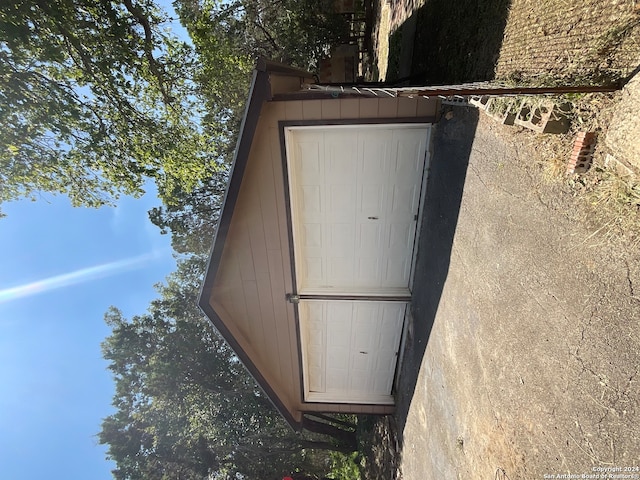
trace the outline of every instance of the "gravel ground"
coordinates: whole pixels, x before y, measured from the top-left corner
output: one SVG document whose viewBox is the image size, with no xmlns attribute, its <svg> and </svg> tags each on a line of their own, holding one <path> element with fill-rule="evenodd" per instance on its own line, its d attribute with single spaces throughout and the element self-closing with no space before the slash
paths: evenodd
<svg viewBox="0 0 640 480">
<path fill-rule="evenodd" d="M 429 83 L 487 80 L 495 78 L 519 82 L 566 83 L 600 82 L 631 75 L 640 62 L 640 4 L 635 0 L 489 0 L 481 2 L 470 0 L 378 0 L 376 6 L 377 18 L 373 30 L 373 62 L 379 72 L 379 79 L 387 79 L 387 66 L 393 68 L 403 50 L 408 50 L 411 74 L 422 78 Z M 412 16 L 417 28 L 414 36 L 412 22 L 408 21 Z"/>
<path fill-rule="evenodd" d="M 640 465 L 639 354 L 640 282 L 639 248 L 623 236 L 612 236 L 590 218 L 583 202 L 560 184 L 545 184 L 541 167 L 524 139 L 474 112 L 455 109 L 452 118 L 441 120 L 436 137 L 425 226 L 421 239 L 413 307 L 414 323 L 402 375 L 406 376 L 399 395 L 398 428 L 401 476 L 407 480 L 431 478 L 491 478 L 503 469 L 512 480 L 543 478 L 548 475 L 592 473 L 597 467 L 635 467 Z"/>
<path fill-rule="evenodd" d="M 613 187 L 601 188 L 608 180 L 601 166 L 606 156 L 617 152 L 626 157 L 637 148 L 637 113 L 628 100 L 637 82 L 619 94 L 574 97 L 575 123 L 569 135 L 544 136 L 494 123 L 473 109 L 453 108 L 437 126 L 427 205 L 421 238 L 411 333 L 403 362 L 397 414 L 374 422 L 365 479 L 505 478 L 516 479 L 559 478 L 562 474 L 608 475 L 606 468 L 632 469 L 618 473 L 640 476 L 640 442 L 639 418 L 640 326 L 640 207 L 619 207 L 610 199 L 622 190 L 616 177 Z M 640 64 L 640 36 L 637 4 L 631 0 L 512 0 L 499 52 L 493 59 L 495 75 L 517 81 L 589 81 L 630 75 Z M 380 1 L 374 33 L 375 58 L 383 80 L 388 57 L 389 39 L 415 11 L 429 7 L 419 0 Z M 597 170 L 568 180 L 560 178 L 577 129 L 599 130 L 602 139 L 596 151 Z M 460 16 L 441 23 L 460 21 Z"/>
</svg>

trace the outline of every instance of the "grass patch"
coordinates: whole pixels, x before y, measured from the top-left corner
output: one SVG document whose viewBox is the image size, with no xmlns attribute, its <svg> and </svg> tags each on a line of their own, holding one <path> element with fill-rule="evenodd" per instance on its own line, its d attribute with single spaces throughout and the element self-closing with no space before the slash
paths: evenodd
<svg viewBox="0 0 640 480">
<path fill-rule="evenodd" d="M 613 169 L 608 167 L 596 166 L 592 171 L 590 177 L 586 177 L 583 182 L 587 181 L 588 198 L 601 220 L 607 227 L 606 234 L 610 235 L 614 233 L 625 233 L 631 236 L 636 244 L 640 242 L 640 182 L 635 178 L 621 174 Z"/>
<path fill-rule="evenodd" d="M 358 452 L 354 452 L 348 456 L 338 452 L 330 452 L 330 459 L 331 465 L 330 472 L 326 477 L 335 480 L 360 480 L 361 478 L 359 459 L 360 458 Z"/>
<path fill-rule="evenodd" d="M 632 33 L 635 28 L 640 24 L 640 16 L 630 17 L 626 22 L 621 24 L 612 26 L 596 40 L 596 53 L 600 58 L 605 58 L 613 54 Z"/>
<path fill-rule="evenodd" d="M 623 239 L 630 249 L 640 246 L 640 183 L 638 179 L 630 176 L 622 175 L 614 169 L 604 166 L 600 163 L 593 166 L 587 173 L 567 178 L 563 171 L 553 180 L 563 182 L 570 188 L 574 196 L 579 196 L 587 206 L 594 232 L 591 236 L 598 235 L 608 240 L 616 240 Z M 546 165 L 546 169 L 553 168 Z"/>
<path fill-rule="evenodd" d="M 550 184 L 555 183 L 569 189 L 572 195 L 581 199 L 585 205 L 595 229 L 607 238 L 624 237 L 632 244 L 640 246 L 640 178 L 627 174 L 625 170 L 605 165 L 603 148 L 596 146 L 593 165 L 587 173 L 567 176 L 566 169 L 573 147 L 576 134 L 581 131 L 591 131 L 599 133 L 598 143 L 603 142 L 613 115 L 613 108 L 620 99 L 620 94 L 602 93 L 584 94 L 583 93 L 540 97 L 543 101 L 551 101 L 557 105 L 569 104 L 570 108 L 567 114 L 571 121 L 571 128 L 567 134 L 549 135 L 539 135 L 526 130 L 522 132 L 524 143 L 534 150 L 539 161 L 543 181 Z M 497 101 L 502 105 L 507 105 L 507 97 Z M 510 97 L 517 103 L 524 97 Z"/>
<path fill-rule="evenodd" d="M 640 207 L 640 184 L 630 177 L 621 175 L 609 168 L 603 168 L 598 171 L 599 177 L 599 188 L 594 190 L 594 205 L 599 206 L 604 204 L 616 206 L 616 208 L 625 208 L 630 207 L 636 210 Z"/>
</svg>

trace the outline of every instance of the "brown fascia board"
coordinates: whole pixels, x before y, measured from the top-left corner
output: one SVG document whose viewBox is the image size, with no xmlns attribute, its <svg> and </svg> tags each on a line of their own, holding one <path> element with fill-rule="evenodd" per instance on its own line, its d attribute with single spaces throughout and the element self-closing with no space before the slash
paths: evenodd
<svg viewBox="0 0 640 480">
<path fill-rule="evenodd" d="M 230 179 L 225 196 L 222 210 L 215 233 L 205 277 L 200 291 L 198 305 L 213 325 L 227 342 L 276 408 L 294 430 L 300 430 L 301 422 L 297 421 L 287 407 L 264 377 L 246 352 L 232 334 L 210 304 L 209 300 L 217 273 L 234 210 L 236 204 L 254 136 L 263 104 L 270 99 L 271 93 L 269 77 L 270 68 L 285 69 L 292 74 L 297 69 L 259 59 L 256 69 L 253 74 L 248 100 L 241 126 L 230 174 Z"/>
</svg>

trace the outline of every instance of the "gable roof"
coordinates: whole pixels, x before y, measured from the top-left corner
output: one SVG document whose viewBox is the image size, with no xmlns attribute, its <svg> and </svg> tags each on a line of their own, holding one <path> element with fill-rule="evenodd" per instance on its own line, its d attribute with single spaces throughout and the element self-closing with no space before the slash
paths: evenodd
<svg viewBox="0 0 640 480">
<path fill-rule="evenodd" d="M 263 374 L 261 370 L 212 306 L 209 296 L 213 289 L 220 265 L 227 237 L 240 191 L 263 105 L 273 97 L 270 79 L 271 74 L 311 79 L 311 73 L 275 62 L 259 59 L 252 77 L 248 100 L 241 125 L 230 174 L 230 178 L 213 242 L 205 277 L 199 296 L 199 306 L 214 326 L 225 339 L 277 409 L 294 429 L 301 428 L 301 419 L 294 416 L 283 400 Z"/>
<path fill-rule="evenodd" d="M 254 72 L 248 101 L 240 130 L 223 205 L 199 299 L 199 305 L 214 326 L 225 339 L 277 409 L 294 429 L 301 429 L 305 412 L 340 412 L 386 414 L 393 412 L 393 406 L 367 403 L 306 402 L 303 390 L 303 365 L 297 309 L 286 297 L 296 293 L 295 269 L 293 263 L 292 226 L 289 207 L 285 131 L 289 126 L 417 123 L 434 122 L 438 104 L 438 99 L 377 97 L 365 91 L 340 95 L 305 87 L 314 80 L 308 72 L 260 59 Z"/>
</svg>

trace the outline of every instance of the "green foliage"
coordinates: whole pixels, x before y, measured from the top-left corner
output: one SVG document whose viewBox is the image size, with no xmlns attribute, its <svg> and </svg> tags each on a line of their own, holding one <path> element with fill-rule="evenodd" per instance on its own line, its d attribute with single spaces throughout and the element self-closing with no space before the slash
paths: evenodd
<svg viewBox="0 0 640 480">
<path fill-rule="evenodd" d="M 359 480 L 361 477 L 357 461 L 358 451 L 348 455 L 338 452 L 330 452 L 329 456 L 331 463 L 330 473 L 326 477 L 336 480 Z"/>
<path fill-rule="evenodd" d="M 200 118 L 200 125 L 207 138 L 212 139 L 217 160 L 217 173 L 191 188 L 185 188 L 185 184 L 175 183 L 164 189 L 164 206 L 152 209 L 150 219 L 165 233 L 171 232 L 173 248 L 180 253 L 206 254 L 209 249 L 227 181 L 227 167 L 233 154 L 248 92 L 251 73 L 256 57 L 263 56 L 312 70 L 318 60 L 347 32 L 343 16 L 331 13 L 332 1 L 292 0 L 239 0 L 227 2 L 212 0 L 177 0 L 174 4 L 192 40 L 198 62 L 192 73 L 197 94 L 202 101 L 203 114 Z M 196 172 L 190 177 L 200 178 Z"/>
<path fill-rule="evenodd" d="M 201 120 L 204 128 L 213 136 L 224 140 L 221 144 L 221 156 L 228 160 L 231 158 L 247 95 L 254 59 L 244 48 L 241 38 L 236 37 L 228 22 L 232 9 L 230 5 L 207 0 L 178 0 L 175 5 L 183 24 L 188 31 L 199 60 L 199 67 L 194 77 L 205 112 Z"/>
<path fill-rule="evenodd" d="M 321 57 L 325 56 L 332 45 L 338 44 L 347 31 L 347 24 L 343 16 L 331 13 L 333 0 L 239 0 L 224 2 L 213 0 L 176 0 L 175 6 L 192 40 L 200 62 L 200 67 L 195 77 L 205 108 L 203 124 L 213 135 L 226 138 L 228 147 L 223 153 L 230 157 L 241 120 L 249 86 L 250 74 L 256 58 L 264 57 L 304 68 L 313 70 Z"/>
<path fill-rule="evenodd" d="M 0 13 L 0 203 L 20 198 L 37 199 L 43 192 L 67 194 L 73 205 L 96 206 L 112 203 L 120 194 L 141 195 L 147 178 L 154 179 L 163 203 L 175 211 L 195 189 L 206 189 L 211 178 L 226 167 L 233 151 L 255 58 L 261 55 L 310 68 L 346 30 L 341 16 L 330 14 L 330 2 L 282 0 L 238 0 L 230 2 L 211 0 L 179 0 L 174 3 L 193 41 L 193 48 L 168 33 L 164 27 L 167 15 L 150 0 L 42 0 L 31 2 L 8 0 Z"/>
<path fill-rule="evenodd" d="M 11 0 L 4 2 L 0 16 L 0 203 L 22 197 L 35 199 L 41 192 L 66 193 L 74 205 L 97 206 L 112 202 L 120 194 L 140 195 L 147 177 L 155 180 L 161 195 L 170 203 L 170 193 L 176 186 L 188 192 L 203 179 L 211 176 L 217 170 L 215 140 L 206 134 L 195 121 L 200 114 L 193 79 L 197 69 L 192 48 L 163 31 L 164 14 L 149 0 L 112 2 L 107 0 L 62 0 L 26 2 Z"/>
<path fill-rule="evenodd" d="M 237 478 L 237 473 L 246 479 L 278 479 L 295 468 L 315 475 L 323 467 L 303 452 L 311 448 L 334 448 L 330 443 L 319 441 L 315 436 L 295 434 L 285 423 L 228 346 L 207 323 L 197 308 L 196 299 L 204 268 L 204 258 L 193 256 L 179 262 L 178 269 L 159 290 L 162 297 L 152 302 L 147 313 L 127 319 L 114 307 L 104 317 L 113 331 L 103 344 L 103 354 L 115 379 L 114 413 L 103 420 L 99 442 L 108 446 L 108 456 L 116 462 L 115 479 L 202 479 L 211 476 L 217 479 Z"/>
<path fill-rule="evenodd" d="M 172 233 L 172 246 L 175 252 L 182 254 L 206 255 L 209 251 L 214 232 L 219 216 L 228 177 L 225 171 L 222 171 L 188 193 L 183 190 L 174 189 L 171 193 L 172 203 L 162 206 L 153 208 L 149 213 L 150 221 L 158 226 L 163 234 Z"/>
<path fill-rule="evenodd" d="M 284 422 L 222 338 L 208 324 L 197 307 L 197 296 L 220 209 L 255 57 L 261 55 L 309 67 L 326 51 L 341 22 L 326 13 L 328 4 L 288 0 L 219 2 L 212 0 L 179 0 L 174 3 L 193 41 L 193 48 L 174 39 L 163 30 L 164 14 L 149 0 L 112 2 L 107 0 L 44 0 L 27 6 L 15 1 L 0 14 L 3 28 L 23 29 L 16 41 L 3 39 L 0 55 L 7 61 L 0 71 L 2 110 L 0 172 L 3 189 L 0 200 L 37 196 L 41 191 L 67 193 L 74 204 L 96 206 L 110 202 L 120 194 L 139 194 L 147 177 L 155 180 L 164 205 L 149 211 L 150 220 L 165 233 L 171 232 L 173 249 L 181 255 L 177 270 L 159 289 L 160 297 L 152 302 L 146 313 L 127 319 L 114 307 L 104 317 L 112 331 L 101 346 L 115 381 L 114 413 L 103 420 L 99 441 L 108 447 L 108 455 L 116 464 L 115 479 L 245 479 L 278 480 L 288 473 L 300 478 L 320 478 L 326 471 L 326 456 L 321 450 L 341 449 L 336 440 L 319 434 L 295 434 Z"/>
<path fill-rule="evenodd" d="M 330 47 L 339 44 L 348 33 L 348 25 L 344 16 L 333 12 L 333 0 L 239 0 L 224 2 L 213 0 L 178 0 L 176 4 L 181 16 L 195 43 L 205 43 L 204 33 L 214 34 L 216 45 L 227 53 L 230 49 L 237 54 L 235 58 L 241 64 L 240 57 L 252 59 L 261 56 L 304 68 L 313 69 L 320 57 L 325 56 Z M 216 58 L 227 58 L 208 48 L 203 55 L 212 55 Z"/>
</svg>

